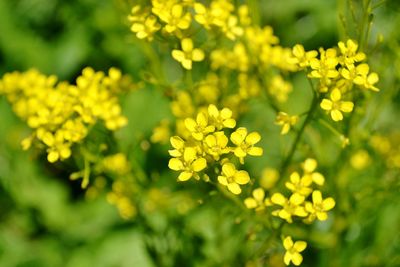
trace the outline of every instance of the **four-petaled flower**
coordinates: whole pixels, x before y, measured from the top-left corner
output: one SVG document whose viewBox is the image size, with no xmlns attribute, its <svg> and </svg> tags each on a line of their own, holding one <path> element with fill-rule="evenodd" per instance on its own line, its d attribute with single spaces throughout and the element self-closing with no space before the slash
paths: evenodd
<svg viewBox="0 0 400 267">
<path fill-rule="evenodd" d="M 306 211 L 310 213 L 309 218 L 307 218 L 307 221 L 312 221 L 316 218 L 321 221 L 323 221 L 327 219 L 328 218 L 327 211 L 331 210 L 335 205 L 335 203 L 334 199 L 330 197 L 325 199 L 322 198 L 322 195 L 320 191 L 316 190 L 312 193 L 312 203 L 310 202 L 306 202 L 305 205 Z"/>
<path fill-rule="evenodd" d="M 232 133 L 230 138 L 233 143 L 237 146 L 234 150 L 234 154 L 239 158 L 241 163 L 243 164 L 244 163 L 244 159 L 247 155 L 248 154 L 254 156 L 261 156 L 263 153 L 263 149 L 259 147 L 255 147 L 254 145 L 260 141 L 261 137 L 259 133 L 255 132 L 248 134 L 247 129 L 243 127 L 239 127 L 236 131 Z"/>
<path fill-rule="evenodd" d="M 222 167 L 222 175 L 218 176 L 218 182 L 223 185 L 227 186 L 228 190 L 232 192 L 234 194 L 240 194 L 242 191 L 239 185 L 243 185 L 249 183 L 250 179 L 249 175 L 246 171 L 242 170 L 238 171 L 232 163 L 225 163 Z"/>
<path fill-rule="evenodd" d="M 290 198 L 288 199 L 285 197 L 280 193 L 276 193 L 272 195 L 271 199 L 271 203 L 277 205 L 282 206 L 282 208 L 274 211 L 273 210 L 272 215 L 277 216 L 285 220 L 289 223 L 293 223 L 292 216 L 306 217 L 307 213 L 304 208 L 304 207 L 300 205 L 304 203 L 305 197 L 301 195 L 296 193 L 292 194 Z"/>
<path fill-rule="evenodd" d="M 191 118 L 187 118 L 184 122 L 187 129 L 195 139 L 199 141 L 203 140 L 204 136 L 209 133 L 213 132 L 216 128 L 212 125 L 209 125 L 207 115 L 201 112 L 197 115 L 196 120 L 195 120 Z"/>
<path fill-rule="evenodd" d="M 323 99 L 321 103 L 320 104 L 321 108 L 325 110 L 330 112 L 331 118 L 335 121 L 339 121 L 343 120 L 343 116 L 342 112 L 348 113 L 352 111 L 354 106 L 353 102 L 349 101 L 343 101 L 341 100 L 342 96 L 340 90 L 335 88 L 336 89 L 333 89 L 330 95 L 330 99 Z"/>
<path fill-rule="evenodd" d="M 219 111 L 216 106 L 211 104 L 208 108 L 208 112 L 210 120 L 215 126 L 219 131 L 223 128 L 233 128 L 236 126 L 236 122 L 232 117 L 232 112 L 231 110 L 227 108 L 223 108 L 223 109 Z"/>
<path fill-rule="evenodd" d="M 197 157 L 196 152 L 196 148 L 188 147 L 184 149 L 183 158 L 171 158 L 168 165 L 170 169 L 177 171 L 182 171 L 178 177 L 178 181 L 186 181 L 193 177 L 196 179 L 200 179 L 197 173 L 201 171 L 206 168 L 207 164 L 206 160 L 201 157 Z"/>
<path fill-rule="evenodd" d="M 193 48 L 193 43 L 191 39 L 189 38 L 184 38 L 181 42 L 181 44 L 182 50 L 180 50 L 174 49 L 172 52 L 172 56 L 176 61 L 180 62 L 185 69 L 190 70 L 192 69 L 192 62 L 195 61 L 202 61 L 204 58 L 204 53 L 201 49 L 195 48 Z"/>
<path fill-rule="evenodd" d="M 302 263 L 303 259 L 302 255 L 299 253 L 305 250 L 308 244 L 304 241 L 299 241 L 293 242 L 292 238 L 288 235 L 283 241 L 283 245 L 286 251 L 284 257 L 284 264 L 289 265 L 291 261 L 294 265 L 298 266 Z"/>
</svg>

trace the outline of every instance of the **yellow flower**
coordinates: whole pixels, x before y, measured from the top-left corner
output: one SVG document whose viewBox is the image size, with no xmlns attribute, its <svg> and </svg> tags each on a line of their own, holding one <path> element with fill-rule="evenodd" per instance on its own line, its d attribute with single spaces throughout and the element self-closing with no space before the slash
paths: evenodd
<svg viewBox="0 0 400 267">
<path fill-rule="evenodd" d="M 244 201 L 245 206 L 249 209 L 255 209 L 256 211 L 263 210 L 265 207 L 265 193 L 264 189 L 260 188 L 258 188 L 252 191 L 252 197 L 246 198 Z"/>
<path fill-rule="evenodd" d="M 333 198 L 330 197 L 323 200 L 321 192 L 317 190 L 314 190 L 312 194 L 312 203 L 307 201 L 305 205 L 306 211 L 310 213 L 309 218 L 307 218 L 307 221 L 312 221 L 316 218 L 319 218 L 317 219 L 323 221 L 328 218 L 327 211 L 331 210 L 335 206 L 335 202 Z"/>
<path fill-rule="evenodd" d="M 185 13 L 184 15 L 183 5 L 179 4 L 175 4 L 169 9 L 161 9 L 159 13 L 158 14 L 159 18 L 167 24 L 164 27 L 165 31 L 169 33 L 171 33 L 177 30 L 178 29 L 184 30 L 189 28 L 191 22 L 191 18 L 190 13 Z"/>
<path fill-rule="evenodd" d="M 284 256 L 284 264 L 289 265 L 291 261 L 294 265 L 298 266 L 302 263 L 303 259 L 302 255 L 299 253 L 305 250 L 308 244 L 304 241 L 299 241 L 293 242 L 292 238 L 288 235 L 283 241 L 283 245 L 286 251 L 285 255 Z"/>
<path fill-rule="evenodd" d="M 223 129 L 224 128 L 234 128 L 236 125 L 236 121 L 232 118 L 232 111 L 227 108 L 223 108 L 220 112 L 215 105 L 209 105 L 208 110 L 209 118 L 211 123 L 219 130 Z"/>
<path fill-rule="evenodd" d="M 293 172 L 290 176 L 290 182 L 286 182 L 285 185 L 288 189 L 294 193 L 297 193 L 306 197 L 312 192 L 312 189 L 309 187 L 312 183 L 312 178 L 313 177 L 309 176 L 300 177 L 299 173 L 295 172 Z"/>
<path fill-rule="evenodd" d="M 255 147 L 254 145 L 260 141 L 261 137 L 259 133 L 255 132 L 248 134 L 247 129 L 243 127 L 239 127 L 236 131 L 232 133 L 230 138 L 233 143 L 238 147 L 234 148 L 234 152 L 235 156 L 239 158 L 241 163 L 243 164 L 244 163 L 244 159 L 247 155 L 248 154 L 252 156 L 261 156 L 263 153 L 263 149 L 259 147 Z"/>
<path fill-rule="evenodd" d="M 228 190 L 232 192 L 234 194 L 240 194 L 242 191 L 239 185 L 244 185 L 248 183 L 249 183 L 250 179 L 249 175 L 246 171 L 242 170 L 238 171 L 232 163 L 225 163 L 222 167 L 222 175 L 218 176 L 218 182 L 223 185 L 227 186 Z"/>
<path fill-rule="evenodd" d="M 348 113 L 352 111 L 354 106 L 353 102 L 347 101 L 341 101 L 342 96 L 340 90 L 335 88 L 336 89 L 333 89 L 330 95 L 330 99 L 323 99 L 321 103 L 320 104 L 321 108 L 325 110 L 330 112 L 331 118 L 335 121 L 339 121 L 343 120 L 343 116 L 342 112 Z"/>
<path fill-rule="evenodd" d="M 340 51 L 342 55 L 340 59 L 341 64 L 347 65 L 351 65 L 357 62 L 363 61 L 366 57 L 366 55 L 365 54 L 361 52 L 357 52 L 358 48 L 358 44 L 354 41 L 350 39 L 346 41 L 346 45 L 344 42 L 339 42 L 338 45 Z"/>
<path fill-rule="evenodd" d="M 298 122 L 299 118 L 297 115 L 291 116 L 284 112 L 279 112 L 276 118 L 276 119 L 275 123 L 282 126 L 281 133 L 281 135 L 283 135 L 287 134 L 290 130 L 291 126 L 293 126 Z"/>
<path fill-rule="evenodd" d="M 211 132 L 212 132 L 216 129 L 213 125 L 209 125 L 208 119 L 207 115 L 200 111 L 197 115 L 196 120 L 189 118 L 185 119 L 185 125 L 186 127 L 190 132 L 193 137 L 194 138 L 199 141 L 203 140 L 204 136 Z"/>
<path fill-rule="evenodd" d="M 277 216 L 285 220 L 289 223 L 293 223 L 292 216 L 306 217 L 307 213 L 303 206 L 300 205 L 304 203 L 305 197 L 301 195 L 296 193 L 291 195 L 292 196 L 288 199 L 285 197 L 280 193 L 276 193 L 272 195 L 271 199 L 271 203 L 277 205 L 282 206 L 282 208 L 277 210 L 272 211 L 272 215 Z"/>
<path fill-rule="evenodd" d="M 379 81 L 379 77 L 378 74 L 373 72 L 369 74 L 369 66 L 366 64 L 361 64 L 357 66 L 356 71 L 357 69 L 356 74 L 353 80 L 354 84 L 364 87 L 365 89 L 369 89 L 373 91 L 379 91 L 379 89 L 373 85 Z"/>
<path fill-rule="evenodd" d="M 297 64 L 300 68 L 305 68 L 309 66 L 310 64 L 310 60 L 311 60 L 317 57 L 318 53 L 318 52 L 314 50 L 306 52 L 303 46 L 299 44 L 295 45 L 292 50 L 293 58 L 290 58 L 290 62 L 293 64 Z"/>
<path fill-rule="evenodd" d="M 184 68 L 189 70 L 192 69 L 192 62 L 195 61 L 202 61 L 204 58 L 204 53 L 201 49 L 195 48 L 193 48 L 193 43 L 191 39 L 190 38 L 186 38 L 181 41 L 181 44 L 182 50 L 178 50 L 174 49 L 172 52 L 172 57 L 177 61 L 181 63 Z"/>
<path fill-rule="evenodd" d="M 137 38 L 142 39 L 146 39 L 149 41 L 153 40 L 154 33 L 158 31 L 161 27 L 161 25 L 157 22 L 157 18 L 153 15 L 149 15 L 149 12 L 145 10 L 141 10 L 141 7 L 137 5 L 132 8 L 131 15 L 127 18 L 132 22 L 131 31 L 135 33 Z"/>
<path fill-rule="evenodd" d="M 279 75 L 275 75 L 271 80 L 268 87 L 268 91 L 277 101 L 281 103 L 285 103 L 287 100 L 289 95 L 293 88 L 292 84 L 291 83 L 286 81 Z"/>
<path fill-rule="evenodd" d="M 206 152 L 212 156 L 215 160 L 219 160 L 220 156 L 222 155 L 230 152 L 230 150 L 227 146 L 228 142 L 228 138 L 225 136 L 224 132 L 220 131 L 221 132 L 216 132 L 211 135 L 207 135 L 204 140 L 204 141 L 206 148 Z"/>
<path fill-rule="evenodd" d="M 197 173 L 201 171 L 206 168 L 207 164 L 206 160 L 201 157 L 197 157 L 196 152 L 196 148 L 188 147 L 184 149 L 183 158 L 171 158 L 168 165 L 170 169 L 177 171 L 182 171 L 178 177 L 178 181 L 186 181 L 193 177 L 196 179 L 200 179 Z"/>
</svg>

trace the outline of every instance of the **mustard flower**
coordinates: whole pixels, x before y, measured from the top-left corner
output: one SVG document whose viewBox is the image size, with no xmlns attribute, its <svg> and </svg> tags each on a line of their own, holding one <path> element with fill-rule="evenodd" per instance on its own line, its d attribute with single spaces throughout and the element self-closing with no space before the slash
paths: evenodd
<svg viewBox="0 0 400 267">
<path fill-rule="evenodd" d="M 181 44 L 182 50 L 180 50 L 174 49 L 172 52 L 172 56 L 176 61 L 180 62 L 185 69 L 190 70 L 192 69 L 192 62 L 195 61 L 202 61 L 204 58 L 204 54 L 203 50 L 197 48 L 193 48 L 193 41 L 189 38 L 184 38 L 181 42 Z"/>
<path fill-rule="evenodd" d="M 169 33 L 171 33 L 177 30 L 178 29 L 184 30 L 189 28 L 191 22 L 191 18 L 190 13 L 184 13 L 183 5 L 179 4 L 175 4 L 169 9 L 161 9 L 159 13 L 158 14 L 159 18 L 167 24 L 164 27 L 165 31 Z"/>
<path fill-rule="evenodd" d="M 131 31 L 135 33 L 137 38 L 142 39 L 147 39 L 148 41 L 152 41 L 153 39 L 154 33 L 158 31 L 161 27 L 161 26 L 158 22 L 156 17 L 152 15 L 149 15 L 148 12 L 144 11 L 145 12 L 140 12 L 141 10 L 140 6 L 134 6 L 132 9 L 132 15 L 127 18 L 132 22 Z"/>
<path fill-rule="evenodd" d="M 330 95 L 330 99 L 323 99 L 321 103 L 320 104 L 321 108 L 325 110 L 330 112 L 331 118 L 335 121 L 339 121 L 343 120 L 343 116 L 342 112 L 348 113 L 352 111 L 354 106 L 353 102 L 347 101 L 343 101 L 341 100 L 342 96 L 340 90 L 335 88 L 336 89 L 333 89 Z"/>
<path fill-rule="evenodd" d="M 333 198 L 330 197 L 323 200 L 321 192 L 319 190 L 315 190 L 312 194 L 312 204 L 311 202 L 307 202 L 305 203 L 305 207 L 306 211 L 310 213 L 308 220 L 312 221 L 316 218 L 319 220 L 323 221 L 327 219 L 328 218 L 327 211 L 331 210 L 335 206 L 335 202 Z"/>
<path fill-rule="evenodd" d="M 242 170 L 238 171 L 232 163 L 225 163 L 222 167 L 222 175 L 218 176 L 218 182 L 223 185 L 227 187 L 230 192 L 237 195 L 241 193 L 242 191 L 239 185 L 244 185 L 248 183 L 249 183 L 250 179 L 249 175 L 246 171 Z"/>
<path fill-rule="evenodd" d="M 191 118 L 187 118 L 184 122 L 187 129 L 195 139 L 199 141 L 203 140 L 204 136 L 211 132 L 215 131 L 215 126 L 211 125 L 209 125 L 208 116 L 202 112 L 199 112 L 197 115 L 196 120 L 195 120 Z"/>
<path fill-rule="evenodd" d="M 357 62 L 363 61 L 366 57 L 366 55 L 365 54 L 361 52 L 357 52 L 358 48 L 358 44 L 354 41 L 350 39 L 345 43 L 343 42 L 339 42 L 338 45 L 340 52 L 343 55 L 340 59 L 341 64 L 349 66 Z"/>
<path fill-rule="evenodd" d="M 293 242 L 292 238 L 288 235 L 283 241 L 283 245 L 286 251 L 284 257 L 284 264 L 289 265 L 291 261 L 294 265 L 298 266 L 302 263 L 303 259 L 302 255 L 299 253 L 305 250 L 308 244 L 304 241 L 299 241 Z"/>
<path fill-rule="evenodd" d="M 290 58 L 290 62 L 293 64 L 297 64 L 300 68 L 305 68 L 309 66 L 310 66 L 310 60 L 317 58 L 318 52 L 314 50 L 308 51 L 306 52 L 303 46 L 299 44 L 298 44 L 294 46 L 292 50 L 293 56 L 294 57 Z"/>
<path fill-rule="evenodd" d="M 236 131 L 232 133 L 230 138 L 231 140 L 236 146 L 233 151 L 234 151 L 235 156 L 239 158 L 241 163 L 243 164 L 244 163 L 244 159 L 247 155 L 248 154 L 252 156 L 261 156 L 263 153 L 263 149 L 259 147 L 253 146 L 260 141 L 261 137 L 259 133 L 255 132 L 253 132 L 249 134 L 248 133 L 247 129 L 243 127 L 239 127 Z"/>
<path fill-rule="evenodd" d="M 280 125 L 282 126 L 281 133 L 281 135 L 283 135 L 287 134 L 290 130 L 291 126 L 293 126 L 298 122 L 299 118 L 297 115 L 291 116 L 284 112 L 279 112 L 276 118 L 275 123 L 275 124 Z"/>
<path fill-rule="evenodd" d="M 227 108 L 223 108 L 220 112 L 215 105 L 211 104 L 208 108 L 208 113 L 210 121 L 218 130 L 220 130 L 224 128 L 233 128 L 236 126 L 236 122 L 232 117 L 232 111 Z"/>
<path fill-rule="evenodd" d="M 296 193 L 291 195 L 292 196 L 288 199 L 285 197 L 280 193 L 276 193 L 272 195 L 271 199 L 271 203 L 277 205 L 282 206 L 282 208 L 277 210 L 272 211 L 272 215 L 277 216 L 285 220 L 289 223 L 293 223 L 292 216 L 306 217 L 307 216 L 307 212 L 306 211 L 302 205 L 304 203 L 305 197 L 301 195 Z"/>
<path fill-rule="evenodd" d="M 192 147 L 188 147 L 184 149 L 183 158 L 171 158 L 168 165 L 171 170 L 178 171 L 182 171 L 178 177 L 178 181 L 186 181 L 193 177 L 198 180 L 200 175 L 196 174 L 206 168 L 207 164 L 206 160 L 202 157 L 198 157 L 196 153 L 196 149 Z"/>
<path fill-rule="evenodd" d="M 294 193 L 297 193 L 301 195 L 307 197 L 310 193 L 311 195 L 312 189 L 309 187 L 312 183 L 312 178 L 311 176 L 307 176 L 301 177 L 300 176 L 298 172 L 293 172 L 290 176 L 290 181 L 285 183 L 285 185 L 288 189 Z"/>
<path fill-rule="evenodd" d="M 257 211 L 263 210 L 265 207 L 265 192 L 263 188 L 258 188 L 252 191 L 252 197 L 249 197 L 244 200 L 244 202 L 245 206 L 249 209 L 254 209 Z"/>
<path fill-rule="evenodd" d="M 224 132 L 220 131 L 221 132 L 216 132 L 212 134 L 206 136 L 204 140 L 204 143 L 206 147 L 206 152 L 212 156 L 215 160 L 219 160 L 220 156 L 224 154 L 226 154 L 230 152 L 230 150 L 227 146 L 228 142 L 228 137 L 225 136 Z"/>
</svg>

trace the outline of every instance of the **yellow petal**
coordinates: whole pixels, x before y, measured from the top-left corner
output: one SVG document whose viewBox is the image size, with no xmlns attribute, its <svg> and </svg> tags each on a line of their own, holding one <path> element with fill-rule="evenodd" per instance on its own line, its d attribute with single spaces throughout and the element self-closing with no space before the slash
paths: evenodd
<svg viewBox="0 0 400 267">
<path fill-rule="evenodd" d="M 195 161 L 196 156 L 196 152 L 195 148 L 191 147 L 187 147 L 189 148 L 185 148 L 184 153 L 184 161 L 187 162 L 191 163 L 194 159 Z"/>
<path fill-rule="evenodd" d="M 246 198 L 244 201 L 245 206 L 249 209 L 252 209 L 257 207 L 258 205 L 255 199 L 251 198 Z"/>
<path fill-rule="evenodd" d="M 207 164 L 206 160 L 203 158 L 199 158 L 197 159 L 193 162 L 192 167 L 195 172 L 197 172 L 201 171 L 206 168 Z"/>
<path fill-rule="evenodd" d="M 177 136 L 173 136 L 170 138 L 170 142 L 173 148 L 178 149 L 182 149 L 184 146 L 184 141 L 181 137 Z"/>
<path fill-rule="evenodd" d="M 339 110 L 335 109 L 333 110 L 332 110 L 330 114 L 331 114 L 331 118 L 335 121 L 339 121 L 343 120 L 343 115 Z"/>
<path fill-rule="evenodd" d="M 177 50 L 173 50 L 172 52 L 172 56 L 176 61 L 181 62 L 185 59 L 185 56 L 183 51 Z"/>
<path fill-rule="evenodd" d="M 302 255 L 298 253 L 293 253 L 292 256 L 292 261 L 294 265 L 298 266 L 302 263 L 303 259 Z"/>
<path fill-rule="evenodd" d="M 300 176 L 298 172 L 293 172 L 290 176 L 290 181 L 295 184 L 298 184 L 300 181 Z"/>
<path fill-rule="evenodd" d="M 282 206 L 286 203 L 287 199 L 280 193 L 276 193 L 272 195 L 271 200 L 272 203 Z"/>
<path fill-rule="evenodd" d="M 309 158 L 304 161 L 303 168 L 305 172 L 310 173 L 314 171 L 317 167 L 317 161 L 315 159 Z"/>
<path fill-rule="evenodd" d="M 185 119 L 184 123 L 188 131 L 189 130 L 190 132 L 194 132 L 196 129 L 197 125 L 196 120 L 195 122 L 192 118 L 189 118 Z"/>
<path fill-rule="evenodd" d="M 203 51 L 200 49 L 194 49 L 192 53 L 192 59 L 193 61 L 197 61 L 198 62 L 203 60 L 205 56 Z"/>
<path fill-rule="evenodd" d="M 221 184 L 226 186 L 228 184 L 227 180 L 225 176 L 218 176 L 218 182 Z"/>
<path fill-rule="evenodd" d="M 49 154 L 48 152 L 47 159 L 50 163 L 52 163 L 56 162 L 59 158 L 59 153 L 56 151 L 51 151 Z"/>
<path fill-rule="evenodd" d="M 183 169 L 184 167 L 182 161 L 176 158 L 171 158 L 169 161 L 168 167 L 172 170 L 178 171 Z"/>
<path fill-rule="evenodd" d="M 318 220 L 323 221 L 327 220 L 328 216 L 326 212 L 318 212 L 316 213 Z"/>
<path fill-rule="evenodd" d="M 284 245 L 285 250 L 290 250 L 293 246 L 293 241 L 291 237 L 289 236 L 285 238 L 283 242 L 283 247 Z"/>
<path fill-rule="evenodd" d="M 258 188 L 254 190 L 252 194 L 253 194 L 254 199 L 255 199 L 260 202 L 262 202 L 265 196 L 265 192 L 262 188 Z"/>
<path fill-rule="evenodd" d="M 367 82 L 368 80 L 368 83 L 372 85 L 378 82 L 379 81 L 379 77 L 377 73 L 370 73 L 372 74 L 368 75 Z"/>
<path fill-rule="evenodd" d="M 305 250 L 307 246 L 307 243 L 304 241 L 296 241 L 293 247 L 294 247 L 294 248 L 297 252 L 301 252 Z"/>
<path fill-rule="evenodd" d="M 186 38 L 184 39 L 183 39 L 181 43 L 182 49 L 183 51 L 188 52 L 192 51 L 193 49 L 193 43 L 191 39 L 190 38 Z"/>
<path fill-rule="evenodd" d="M 284 263 L 287 265 L 289 265 L 292 259 L 292 254 L 288 252 L 286 252 L 284 256 Z"/>
<path fill-rule="evenodd" d="M 240 184 L 244 185 L 242 184 L 247 184 L 250 180 L 249 174 L 246 171 L 242 170 L 241 171 L 237 171 L 234 176 L 234 179 L 236 183 Z"/>
<path fill-rule="evenodd" d="M 225 119 L 223 122 L 224 127 L 229 128 L 234 128 L 236 125 L 236 121 L 234 119 L 230 118 L 229 119 Z"/>
<path fill-rule="evenodd" d="M 232 193 L 236 195 L 240 194 L 242 190 L 241 189 L 239 185 L 235 183 L 229 183 L 227 186 L 229 191 L 233 192 Z"/>
<path fill-rule="evenodd" d="M 236 171 L 236 170 L 235 166 L 231 163 L 225 163 L 222 167 L 222 172 L 228 177 L 233 177 L 235 175 Z"/>
<path fill-rule="evenodd" d="M 237 147 L 236 149 L 235 147 L 234 153 L 236 157 L 240 158 L 244 158 L 247 154 L 241 147 Z"/>
<path fill-rule="evenodd" d="M 294 205 L 299 205 L 303 203 L 305 199 L 305 197 L 297 193 L 295 193 L 291 195 L 289 199 L 291 203 L 296 204 Z"/>
<path fill-rule="evenodd" d="M 312 179 L 315 184 L 323 186 L 321 185 L 323 185 L 325 180 L 324 176 L 320 173 L 317 172 L 312 174 Z"/>
<path fill-rule="evenodd" d="M 354 103 L 353 103 L 349 101 L 344 101 L 340 103 L 340 110 L 344 112 L 348 113 L 352 111 L 354 106 Z"/>
<path fill-rule="evenodd" d="M 180 173 L 179 177 L 178 175 L 178 180 L 181 181 L 186 181 L 190 179 L 193 175 L 191 172 L 183 171 L 185 172 Z"/>
<path fill-rule="evenodd" d="M 219 112 L 216 106 L 212 104 L 210 106 L 209 104 L 208 111 L 209 115 L 212 117 L 217 117 L 219 116 Z"/>
<path fill-rule="evenodd" d="M 261 156 L 263 153 L 263 149 L 259 147 L 252 147 L 248 149 L 247 153 L 252 156 Z"/>
<path fill-rule="evenodd" d="M 339 89 L 335 88 L 336 89 L 333 89 L 330 96 L 332 101 L 335 102 L 340 100 L 341 98 L 341 93 Z"/>
<path fill-rule="evenodd" d="M 313 191 L 312 195 L 312 199 L 314 204 L 318 204 L 322 203 L 322 195 L 320 191 L 318 190 L 314 190 L 316 191 Z"/>
<path fill-rule="evenodd" d="M 328 199 L 324 199 L 322 203 L 323 209 L 326 211 L 330 210 L 335 206 L 335 202 L 333 198 L 326 198 Z"/>
<path fill-rule="evenodd" d="M 320 104 L 320 107 L 325 110 L 329 110 L 328 111 L 332 109 L 333 104 L 331 100 L 325 99 L 324 98 Z"/>
<path fill-rule="evenodd" d="M 232 133 L 230 138 L 232 142 L 236 145 L 240 145 L 244 140 L 247 134 L 247 132 L 246 128 L 241 127 L 236 130 L 236 131 Z"/>
<path fill-rule="evenodd" d="M 221 111 L 221 116 L 223 119 L 227 119 L 232 117 L 232 112 L 231 110 L 227 108 L 223 108 Z"/>
<path fill-rule="evenodd" d="M 247 136 L 245 140 L 246 140 L 246 143 L 253 145 L 257 143 L 261 140 L 261 138 L 260 134 L 256 132 L 253 132 L 251 133 Z"/>
<path fill-rule="evenodd" d="M 191 70 L 192 68 L 192 61 L 188 59 L 182 59 L 182 63 L 181 61 L 183 67 L 188 70 Z"/>
</svg>

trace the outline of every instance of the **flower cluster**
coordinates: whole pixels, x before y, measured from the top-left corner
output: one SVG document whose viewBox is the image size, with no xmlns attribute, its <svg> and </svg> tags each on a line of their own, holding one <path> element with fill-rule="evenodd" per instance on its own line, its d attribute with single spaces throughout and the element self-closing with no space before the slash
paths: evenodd
<svg viewBox="0 0 400 267">
<path fill-rule="evenodd" d="M 326 49 L 320 48 L 318 52 L 314 50 L 306 52 L 303 46 L 298 44 L 292 50 L 293 56 L 290 61 L 298 66 L 299 69 L 307 69 L 308 77 L 314 79 L 319 79 L 318 91 L 326 96 L 320 104 L 321 108 L 329 113 L 333 121 L 339 121 L 343 120 L 343 113 L 351 113 L 355 104 L 351 100 L 354 85 L 365 90 L 380 91 L 375 85 L 379 80 L 379 76 L 374 72 L 370 72 L 369 64 L 365 63 L 366 55 L 362 52 L 358 51 L 358 44 L 349 38 L 346 43 L 342 42 L 338 42 L 338 47 Z M 350 99 L 347 101 L 343 99 Z"/>
<path fill-rule="evenodd" d="M 228 138 L 226 131 L 235 129 L 236 122 L 232 117 L 232 111 L 226 107 L 219 111 L 215 105 L 209 105 L 207 110 L 202 111 L 197 114 L 195 118 L 188 117 L 184 121 L 184 125 L 186 134 L 182 134 L 182 137 L 178 136 L 171 137 L 170 141 L 173 148 L 169 152 L 172 157 L 169 162 L 169 168 L 180 173 L 178 177 L 178 181 L 186 181 L 193 177 L 199 181 L 202 172 L 207 180 L 216 176 L 220 184 L 227 187 L 229 191 L 235 194 L 240 194 L 242 190 L 239 186 L 249 183 L 250 179 L 249 174 L 243 170 L 237 170 L 229 156 L 234 155 L 242 164 L 248 155 L 255 156 L 261 156 L 263 152 L 262 148 L 256 146 L 262 137 L 256 132 L 248 133 L 247 129 L 243 127 L 238 128 L 230 134 L 230 138 Z M 219 166 L 217 174 L 212 172 L 216 169 L 212 166 Z M 233 143 L 229 146 L 229 139 Z"/>
<path fill-rule="evenodd" d="M 272 215 L 277 216 L 285 220 L 289 223 L 293 223 L 293 217 L 299 217 L 304 219 L 304 222 L 310 223 L 316 219 L 323 221 L 328 218 L 327 211 L 331 210 L 335 205 L 335 201 L 331 198 L 323 199 L 320 191 L 312 188 L 313 183 L 320 186 L 324 184 L 325 179 L 321 173 L 315 171 L 317 164 L 316 160 L 312 159 L 307 159 L 303 164 L 303 174 L 301 175 L 297 172 L 291 173 L 289 181 L 285 183 L 286 188 L 291 191 L 291 196 L 287 198 L 282 193 L 274 193 L 271 197 L 270 202 L 274 205 L 280 206 L 280 208 L 273 211 Z M 311 200 L 307 201 L 308 196 L 312 196 Z"/>
<path fill-rule="evenodd" d="M 15 112 L 21 119 L 27 122 L 28 126 L 34 130 L 31 136 L 26 138 L 22 142 L 23 148 L 28 149 L 36 140 L 40 146 L 46 146 L 48 162 L 54 162 L 71 157 L 71 148 L 73 144 L 81 142 L 87 135 L 91 127 L 100 120 L 108 130 L 114 131 L 127 124 L 127 120 L 122 114 L 117 96 L 120 92 L 132 87 L 129 78 L 123 76 L 119 70 L 111 68 L 107 75 L 102 72 L 96 72 L 90 68 L 85 68 L 76 81 L 76 85 L 72 85 L 65 82 L 58 82 L 56 76 L 46 76 L 35 70 L 30 70 L 24 73 L 16 72 L 5 74 L 0 83 L 0 94 L 4 94 L 12 105 Z"/>
</svg>

